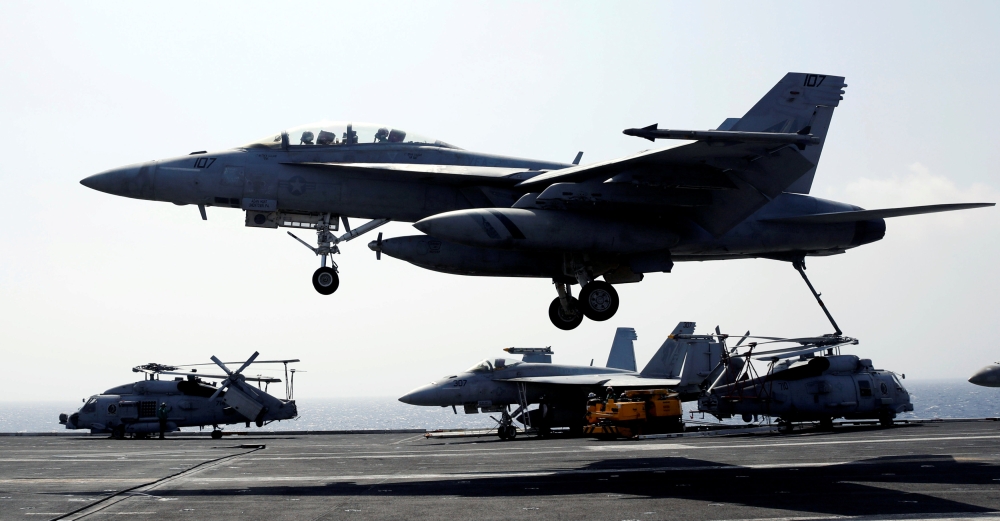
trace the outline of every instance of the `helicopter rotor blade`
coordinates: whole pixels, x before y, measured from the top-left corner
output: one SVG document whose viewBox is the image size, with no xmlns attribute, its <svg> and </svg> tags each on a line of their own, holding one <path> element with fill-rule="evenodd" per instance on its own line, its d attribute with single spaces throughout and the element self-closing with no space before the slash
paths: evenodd
<svg viewBox="0 0 1000 521">
<path fill-rule="evenodd" d="M 259 352 L 255 351 L 251 356 L 239 369 L 232 373 L 233 376 L 241 374 L 244 369 L 251 365 L 254 361 L 259 355 Z"/>
<path fill-rule="evenodd" d="M 228 367 L 215 356 L 213 355 L 210 359 L 217 365 L 228 375 L 232 375 L 234 373 L 228 369 Z"/>
<path fill-rule="evenodd" d="M 285 360 L 255 360 L 253 364 L 285 363 L 296 363 L 302 361 L 299 359 L 289 359 Z M 214 363 L 200 363 L 196 364 L 186 364 L 174 366 L 175 367 L 193 367 L 211 365 L 217 365 Z M 242 363 L 242 361 L 233 361 L 229 362 L 223 362 L 224 364 L 233 365 Z"/>
</svg>

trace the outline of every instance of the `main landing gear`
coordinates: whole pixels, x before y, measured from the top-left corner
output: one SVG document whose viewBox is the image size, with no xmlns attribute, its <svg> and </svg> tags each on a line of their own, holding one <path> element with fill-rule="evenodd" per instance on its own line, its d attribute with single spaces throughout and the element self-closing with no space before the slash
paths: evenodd
<svg viewBox="0 0 1000 521">
<path fill-rule="evenodd" d="M 590 279 L 585 273 L 577 277 L 582 287 L 578 299 L 571 296 L 570 285 L 558 281 L 554 281 L 558 295 L 549 306 L 549 318 L 557 328 L 564 330 L 572 330 L 580 325 L 584 317 L 597 321 L 604 321 L 613 317 L 618 310 L 620 301 L 617 292 L 612 285 L 606 282 Z"/>
<path fill-rule="evenodd" d="M 313 273 L 312 282 L 315 290 L 322 295 L 329 295 L 335 292 L 339 287 L 339 281 L 338 266 L 330 256 L 340 252 L 337 244 L 351 240 L 389 222 L 389 219 L 375 219 L 351 231 L 347 216 L 339 217 L 343 222 L 346 233 L 336 238 L 331 230 L 336 231 L 338 216 L 327 213 L 321 216 L 319 222 L 315 223 L 315 227 L 317 235 L 317 247 L 313 247 L 306 242 L 290 232 L 286 232 L 320 257 L 320 267 Z M 327 266 L 328 256 L 331 265 Z"/>
</svg>

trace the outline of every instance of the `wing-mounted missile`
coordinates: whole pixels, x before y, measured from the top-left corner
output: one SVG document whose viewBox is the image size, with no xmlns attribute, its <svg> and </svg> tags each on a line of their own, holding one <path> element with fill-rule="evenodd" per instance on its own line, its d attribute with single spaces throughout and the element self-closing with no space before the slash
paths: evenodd
<svg viewBox="0 0 1000 521">
<path fill-rule="evenodd" d="M 534 348 L 512 347 L 504 348 L 504 351 L 510 354 L 518 354 L 522 355 L 522 361 L 528 363 L 551 363 L 553 351 L 552 352 L 551 345 L 543 348 Z"/>
<path fill-rule="evenodd" d="M 701 141 L 711 143 L 759 143 L 763 145 L 794 145 L 802 151 L 809 145 L 818 145 L 823 142 L 820 138 L 811 134 L 811 127 L 807 126 L 797 133 L 765 132 L 726 131 L 716 130 L 692 130 L 658 129 L 658 123 L 646 127 L 625 129 L 623 134 L 653 141 L 657 139 L 671 139 Z"/>
</svg>

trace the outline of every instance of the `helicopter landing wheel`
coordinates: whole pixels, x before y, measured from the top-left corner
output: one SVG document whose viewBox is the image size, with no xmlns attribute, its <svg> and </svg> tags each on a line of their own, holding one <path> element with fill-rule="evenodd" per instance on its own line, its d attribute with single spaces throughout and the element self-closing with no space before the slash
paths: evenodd
<svg viewBox="0 0 1000 521">
<path fill-rule="evenodd" d="M 884 415 L 879 418 L 879 422 L 882 427 L 892 427 L 894 423 L 893 417 L 889 415 Z"/>
<path fill-rule="evenodd" d="M 794 425 L 790 422 L 780 422 L 778 425 L 778 429 L 779 433 L 784 434 L 789 434 L 793 432 Z"/>
<path fill-rule="evenodd" d="M 819 425 L 821 429 L 826 430 L 833 430 L 833 418 L 825 418 L 820 420 Z"/>
<path fill-rule="evenodd" d="M 329 295 L 335 292 L 339 286 L 339 277 L 335 269 L 323 266 L 315 271 L 312 278 L 312 282 L 314 287 L 317 292 L 323 295 Z"/>
<path fill-rule="evenodd" d="M 567 297 L 569 301 L 569 307 L 575 312 L 568 315 L 561 305 L 560 298 L 556 297 L 551 303 L 548 311 L 551 322 L 558 328 L 562 330 L 572 330 L 579 326 L 582 322 L 584 315 L 580 310 L 579 303 L 576 298 L 571 297 Z"/>
<path fill-rule="evenodd" d="M 511 425 L 506 428 L 507 434 L 507 439 L 508 439 L 512 440 L 516 438 L 517 434 L 517 428 L 512 425 Z"/>
<path fill-rule="evenodd" d="M 585 285 L 580 292 L 579 297 L 579 308 L 587 318 L 596 321 L 604 321 L 613 317 L 618 309 L 620 301 L 617 292 L 610 283 L 599 281 L 592 281 Z"/>
<path fill-rule="evenodd" d="M 224 436 L 221 430 L 213 430 L 211 434 L 211 438 L 214 439 L 220 439 Z"/>
<path fill-rule="evenodd" d="M 125 425 L 117 425 L 112 431 L 112 438 L 116 439 L 121 440 L 125 438 Z"/>
</svg>

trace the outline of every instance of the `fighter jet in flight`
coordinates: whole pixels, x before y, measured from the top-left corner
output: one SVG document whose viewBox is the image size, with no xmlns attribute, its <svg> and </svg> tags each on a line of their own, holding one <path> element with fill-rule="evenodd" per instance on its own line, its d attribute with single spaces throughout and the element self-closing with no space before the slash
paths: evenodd
<svg viewBox="0 0 1000 521">
<path fill-rule="evenodd" d="M 846 88 L 843 77 L 790 72 L 741 118 L 728 118 L 715 130 L 696 131 L 659 129 L 657 125 L 625 130 L 625 134 L 650 139 L 681 139 L 695 142 L 673 148 L 651 150 L 598 164 L 579 165 L 580 153 L 572 164 L 516 158 L 467 151 L 443 142 L 387 126 L 324 122 L 294 128 L 227 151 L 205 152 L 118 168 L 83 179 L 83 185 L 114 195 L 197 206 L 204 220 L 208 205 L 245 210 L 247 226 L 263 228 L 292 227 L 316 230 L 316 247 L 289 233 L 321 258 L 312 283 L 320 294 L 331 294 L 339 287 L 339 274 L 330 254 L 339 253 L 338 245 L 391 221 L 411 222 L 425 234 L 376 240 L 369 243 L 379 259 L 382 253 L 435 271 L 466 275 L 551 278 L 558 294 L 549 307 L 550 320 L 560 329 L 575 329 L 585 317 L 598 321 L 612 318 L 620 303 L 614 284 L 641 282 L 645 273 L 670 272 L 675 262 L 759 257 L 799 263 L 806 256 L 834 255 L 884 237 L 884 218 L 987 206 L 993 203 L 953 204 L 874 210 L 808 196 L 832 116 Z M 348 217 L 371 220 L 352 229 Z M 570 293 L 573 284 L 581 285 L 576 298 Z"/>
</svg>

